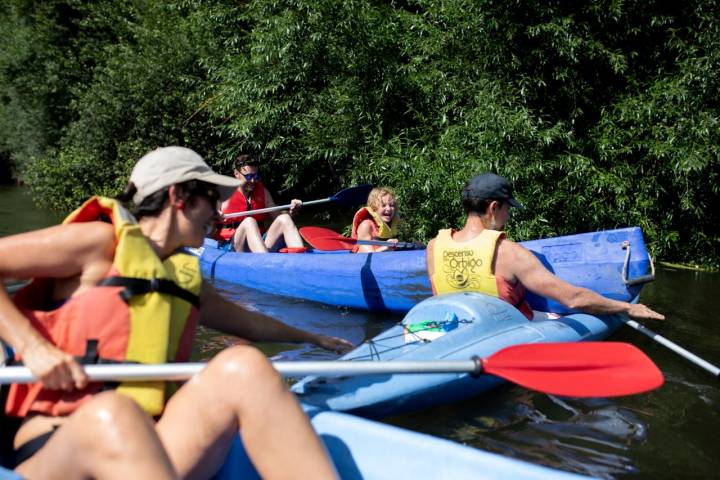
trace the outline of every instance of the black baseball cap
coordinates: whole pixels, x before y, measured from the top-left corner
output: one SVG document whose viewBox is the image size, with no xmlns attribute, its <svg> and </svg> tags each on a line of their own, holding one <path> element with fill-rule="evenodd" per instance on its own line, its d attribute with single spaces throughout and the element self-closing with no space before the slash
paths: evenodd
<svg viewBox="0 0 720 480">
<path fill-rule="evenodd" d="M 493 173 L 483 173 L 472 177 L 466 186 L 463 191 L 463 197 L 468 198 L 488 200 L 502 200 L 507 201 L 512 206 L 520 209 L 524 209 L 523 205 L 513 197 L 513 189 L 509 182 L 503 177 Z"/>
</svg>

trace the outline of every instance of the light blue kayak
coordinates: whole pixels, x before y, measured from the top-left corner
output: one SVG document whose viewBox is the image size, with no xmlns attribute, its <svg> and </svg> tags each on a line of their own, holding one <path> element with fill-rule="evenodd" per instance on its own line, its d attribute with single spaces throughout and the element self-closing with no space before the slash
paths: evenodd
<svg viewBox="0 0 720 480">
<path fill-rule="evenodd" d="M 546 342 L 571 342 L 601 340 L 611 334 L 621 323 L 621 316 L 598 316 L 576 313 L 530 321 L 511 305 L 497 298 L 477 293 L 455 293 L 433 297 L 422 302 L 410 311 L 401 323 L 389 329 L 342 357 L 346 361 L 361 360 L 466 360 L 475 356 L 486 358 L 508 346 Z M 448 374 L 423 374 L 405 375 L 391 374 L 332 378 L 306 377 L 291 387 L 307 411 L 326 410 L 349 412 L 375 417 L 404 413 L 456 402 L 478 395 L 502 383 L 500 378 L 490 375 L 480 375 L 477 379 L 466 373 Z"/>
<path fill-rule="evenodd" d="M 465 446 L 449 441 L 345 414 L 333 412 L 322 412 L 313 416 L 312 422 L 315 429 L 321 437 L 342 479 L 347 480 L 374 479 L 452 480 L 475 479 L 499 479 L 568 480 L 589 478 L 517 460 Z M 238 437 L 235 442 L 222 469 L 215 478 L 219 480 L 260 478 L 248 458 Z"/>
<path fill-rule="evenodd" d="M 4 468 L 0 467 L 0 480 L 21 480 L 21 477 L 13 472 Z"/>
<path fill-rule="evenodd" d="M 321 412 L 311 418 L 312 424 L 324 443 L 341 478 L 345 480 L 411 478 L 415 480 L 462 479 L 489 479 L 568 480 L 589 478 L 509 458 L 458 444 L 454 442 L 345 414 L 333 412 Z M 237 436 L 224 464 L 214 478 L 218 480 L 253 479 L 260 478 L 246 453 L 239 436 Z M 15 473 L 0 467 L 0 480 L 17 480 L 21 478 Z"/>
<path fill-rule="evenodd" d="M 324 443 L 341 478 L 345 480 L 378 479 L 394 480 L 404 478 L 436 480 L 493 479 L 564 480 L 587 479 L 585 477 L 509 458 L 427 435 L 337 412 L 321 412 L 312 418 L 312 424 Z M 248 457 L 238 435 L 235 440 L 223 466 L 214 478 L 218 480 L 256 479 L 260 477 Z M 17 480 L 21 478 L 15 473 L 0 467 L 0 480 Z"/>
<path fill-rule="evenodd" d="M 274 253 L 260 254 L 230 252 L 220 248 L 214 240 L 206 240 L 201 255 L 201 267 L 205 277 L 219 279 L 272 294 L 305 299 L 326 304 L 366 310 L 405 313 L 419 302 L 432 294 L 426 272 L 425 252 L 421 250 L 376 253 L 322 252 L 295 254 Z M 529 241 L 520 243 L 533 252 L 547 268 L 571 283 L 591 289 L 609 298 L 628 301 L 637 296 L 651 264 L 640 229 L 634 227 Z M 530 303 L 536 310 L 562 312 L 566 311 L 561 305 L 530 295 Z"/>
</svg>

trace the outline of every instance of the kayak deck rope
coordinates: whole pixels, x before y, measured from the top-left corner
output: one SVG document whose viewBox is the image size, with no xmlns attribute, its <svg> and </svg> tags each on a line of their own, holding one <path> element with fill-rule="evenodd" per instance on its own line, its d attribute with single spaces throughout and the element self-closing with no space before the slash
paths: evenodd
<svg viewBox="0 0 720 480">
<path fill-rule="evenodd" d="M 425 331 L 434 331 L 446 324 L 468 324 L 473 323 L 473 320 L 461 319 L 463 320 L 425 322 L 425 327 L 410 329 L 405 325 L 400 322 L 395 326 L 402 326 L 402 333 L 375 339 L 366 340 L 362 343 L 367 344 L 369 350 L 369 354 L 359 356 L 348 359 L 349 361 L 364 360 L 381 360 L 381 355 L 411 345 L 419 343 L 430 343 L 434 340 L 420 337 L 419 333 Z M 385 347 L 381 351 L 378 347 L 380 341 L 389 340 L 409 336 L 415 337 L 412 341 L 407 341 L 395 347 Z"/>
</svg>

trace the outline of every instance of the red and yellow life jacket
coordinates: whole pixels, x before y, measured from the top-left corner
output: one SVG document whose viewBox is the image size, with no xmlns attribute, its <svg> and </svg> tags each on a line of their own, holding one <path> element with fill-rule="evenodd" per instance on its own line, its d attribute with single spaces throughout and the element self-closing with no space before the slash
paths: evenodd
<svg viewBox="0 0 720 480">
<path fill-rule="evenodd" d="M 197 256 L 178 252 L 163 261 L 158 257 L 132 216 L 115 200 L 93 196 L 62 223 L 104 220 L 112 222 L 116 237 L 116 248 L 112 267 L 99 285 L 70 298 L 58 307 L 48 306 L 53 284 L 51 280 L 38 278 L 15 294 L 14 301 L 20 310 L 43 336 L 66 352 L 89 361 L 156 363 L 189 360 L 198 317 L 197 303 L 202 281 Z M 82 390 L 68 392 L 42 389 L 41 384 L 11 385 L 5 409 L 8 415 L 23 416 L 35 412 L 51 415 L 66 415 L 103 388 L 103 384 L 94 383 Z M 118 390 L 136 400 L 151 416 L 161 414 L 166 400 L 165 382 L 126 382 L 119 385 Z"/>
<path fill-rule="evenodd" d="M 248 199 L 240 189 L 236 190 L 230 198 L 222 212 L 222 215 L 266 208 L 265 197 L 265 188 L 262 182 L 258 182 Z M 228 219 L 223 221 L 224 225 L 217 235 L 224 240 L 228 240 L 232 238 L 237 227 L 242 220 L 248 217 L 238 217 Z M 257 220 L 261 234 L 264 229 L 264 221 L 269 218 L 268 213 L 262 213 L 247 216 Z"/>
<path fill-rule="evenodd" d="M 352 227 L 352 238 L 357 238 L 357 231 L 361 223 L 366 220 L 372 220 L 373 224 L 372 223 L 371 235 L 373 239 L 385 240 L 397 237 L 398 219 L 397 215 L 392 219 L 390 226 L 381 218 L 379 214 L 370 208 L 366 207 L 361 207 L 354 216 Z M 357 252 L 359 247 L 356 245 L 353 251 Z"/>
<path fill-rule="evenodd" d="M 474 291 L 497 297 L 511 304 L 520 310 L 528 319 L 532 319 L 533 315 L 531 308 L 525 299 L 525 288 L 519 281 L 515 286 L 502 277 L 494 275 L 492 265 L 498 241 L 505 236 L 504 232 L 485 229 L 478 236 L 467 242 L 457 242 L 452 239 L 452 229 L 440 230 L 434 242 L 433 253 L 434 273 L 431 280 L 435 294 L 455 292 Z"/>
</svg>

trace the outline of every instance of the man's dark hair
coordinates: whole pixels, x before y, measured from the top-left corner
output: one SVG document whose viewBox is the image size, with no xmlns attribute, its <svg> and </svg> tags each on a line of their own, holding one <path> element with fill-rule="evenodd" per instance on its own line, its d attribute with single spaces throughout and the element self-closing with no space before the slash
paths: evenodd
<svg viewBox="0 0 720 480">
<path fill-rule="evenodd" d="M 169 187 L 164 188 L 147 196 L 139 205 L 132 205 L 132 199 L 137 190 L 136 186 L 131 181 L 125 188 L 123 192 L 114 198 L 126 206 L 137 220 L 143 217 L 157 217 L 161 212 L 165 204 L 169 197 Z M 204 182 L 196 180 L 191 180 L 177 185 L 181 190 L 191 197 L 195 195 L 195 191 L 200 190 L 207 189 L 209 185 Z"/>
<path fill-rule="evenodd" d="M 487 210 L 493 200 L 497 200 L 500 207 L 506 200 L 501 200 L 493 198 L 474 198 L 463 195 L 463 207 L 466 215 L 471 212 L 474 212 L 480 215 L 484 214 Z"/>
<path fill-rule="evenodd" d="M 255 167 L 259 167 L 260 163 L 258 157 L 253 153 L 242 153 L 236 158 L 235 163 L 235 169 L 239 170 L 245 166 Z"/>
</svg>

